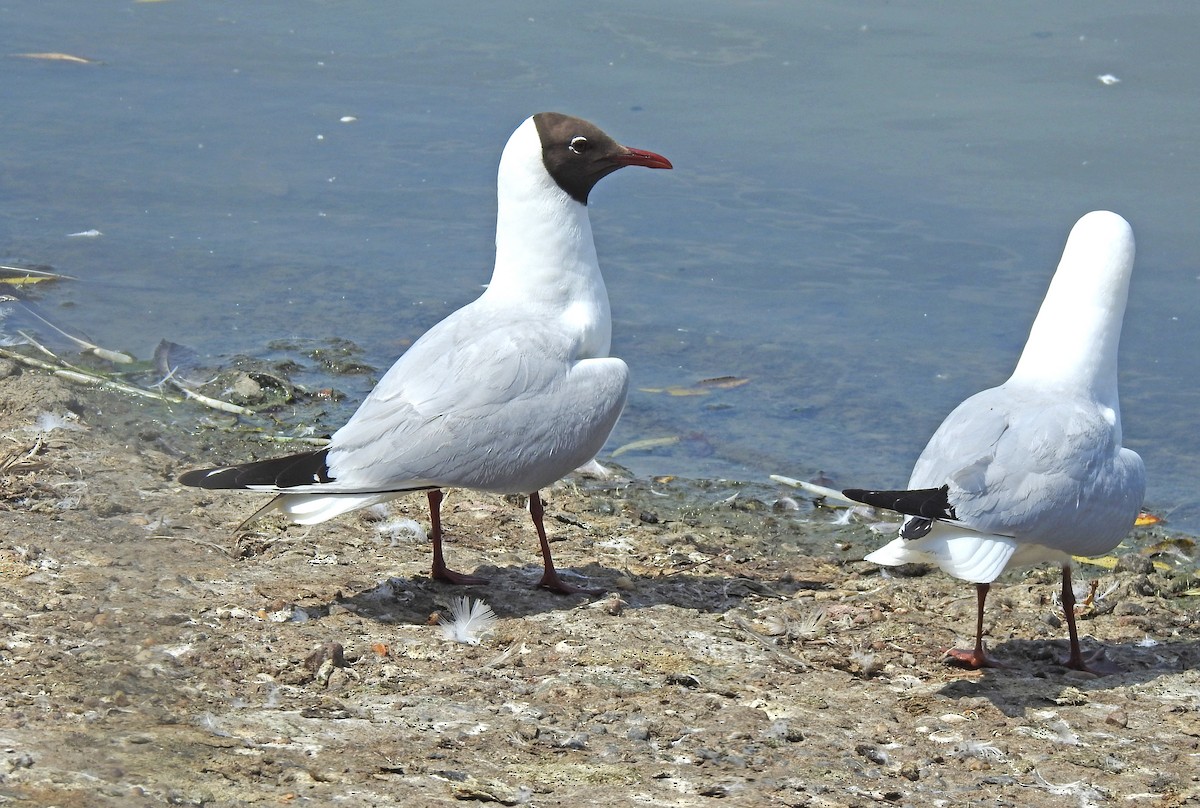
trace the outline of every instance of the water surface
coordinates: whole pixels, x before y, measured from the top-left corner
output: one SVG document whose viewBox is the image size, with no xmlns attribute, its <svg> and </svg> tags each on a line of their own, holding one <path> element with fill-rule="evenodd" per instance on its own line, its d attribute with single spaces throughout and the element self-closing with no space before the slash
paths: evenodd
<svg viewBox="0 0 1200 808">
<path fill-rule="evenodd" d="M 343 337 L 364 347 L 367 361 L 382 369 L 422 330 L 479 293 L 492 264 L 495 165 L 507 134 L 530 113 L 551 108 L 593 119 L 621 141 L 667 154 L 675 172 L 624 171 L 602 183 L 592 196 L 592 218 L 614 310 L 614 349 L 633 369 L 636 389 L 607 451 L 644 438 L 680 437 L 679 442 L 618 457 L 638 473 L 759 480 L 772 473 L 829 476 L 842 485 L 899 486 L 932 430 L 957 402 L 1010 373 L 1072 223 L 1089 209 L 1111 208 L 1131 220 L 1140 247 L 1121 349 L 1125 442 L 1144 455 L 1150 479 L 1148 502 L 1180 528 L 1200 532 L 1200 384 L 1200 238 L 1195 223 L 1200 56 L 1192 43 L 1200 8 L 1106 2 L 1047 4 L 692 2 L 386 4 L 343 1 L 0 2 L 0 99 L 6 118 L 0 161 L 0 259 L 49 264 L 82 280 L 44 293 L 43 307 L 106 345 L 147 356 L 164 336 L 216 357 L 265 354 L 274 339 Z M 748 377 L 741 387 L 691 397 L 646 392 L 720 376 Z M 10 53 L 72 53 L 100 64 L 11 57 Z M 370 384 L 365 378 L 337 381 L 356 399 Z"/>
</svg>

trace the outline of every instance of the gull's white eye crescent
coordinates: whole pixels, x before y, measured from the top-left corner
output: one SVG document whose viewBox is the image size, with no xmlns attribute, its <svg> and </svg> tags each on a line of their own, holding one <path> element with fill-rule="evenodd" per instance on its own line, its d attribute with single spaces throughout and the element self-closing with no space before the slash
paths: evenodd
<svg viewBox="0 0 1200 808">
<path fill-rule="evenodd" d="M 582 136 L 576 136 L 571 141 L 568 147 L 570 151 L 576 154 L 583 154 L 590 146 L 586 138 Z"/>
</svg>

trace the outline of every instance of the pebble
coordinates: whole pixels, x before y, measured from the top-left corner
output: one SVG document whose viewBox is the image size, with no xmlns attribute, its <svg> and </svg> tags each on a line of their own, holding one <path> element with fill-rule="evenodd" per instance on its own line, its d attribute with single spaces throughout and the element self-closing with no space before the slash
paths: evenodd
<svg viewBox="0 0 1200 808">
<path fill-rule="evenodd" d="M 649 741 L 650 737 L 650 730 L 645 726 L 639 726 L 630 727 L 627 733 L 627 739 L 634 741 Z"/>
<path fill-rule="evenodd" d="M 1130 553 L 1118 557 L 1116 564 L 1113 571 L 1119 573 L 1123 572 L 1140 575 L 1148 575 L 1154 572 L 1154 568 L 1152 560 L 1145 556 L 1135 553 Z"/>
<path fill-rule="evenodd" d="M 585 732 L 579 732 L 568 737 L 556 745 L 560 748 L 579 750 L 586 749 L 590 738 L 589 734 Z"/>
</svg>

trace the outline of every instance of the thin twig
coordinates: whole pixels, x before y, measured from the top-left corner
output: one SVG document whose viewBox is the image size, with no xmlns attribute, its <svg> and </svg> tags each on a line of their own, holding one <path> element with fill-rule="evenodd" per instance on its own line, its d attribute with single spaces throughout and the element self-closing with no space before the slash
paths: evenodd
<svg viewBox="0 0 1200 808">
<path fill-rule="evenodd" d="M 175 540 L 180 539 L 191 543 L 218 551 L 228 557 L 234 557 L 232 552 L 226 548 L 214 543 L 188 537 L 184 535 L 174 535 L 154 534 L 148 537 L 152 539 Z"/>
<path fill-rule="evenodd" d="M 59 327 L 28 306 L 22 305 L 23 309 L 29 314 L 64 337 L 82 348 L 86 351 L 113 362 L 123 364 L 128 364 L 134 362 L 134 358 L 122 352 L 108 350 L 88 341 L 75 336 Z"/>
<path fill-rule="evenodd" d="M 182 399 L 167 397 L 160 393 L 151 391 L 84 371 L 66 368 L 0 347 L 0 356 L 35 368 L 48 371 L 61 378 L 83 384 L 94 384 L 117 391 L 149 398 L 164 400 L 171 403 L 180 403 Z"/>
<path fill-rule="evenodd" d="M 746 621 L 739 617 L 734 617 L 735 624 L 751 637 L 762 645 L 775 656 L 801 670 L 807 670 L 811 667 L 795 655 L 781 649 L 771 640 L 754 630 Z"/>
</svg>

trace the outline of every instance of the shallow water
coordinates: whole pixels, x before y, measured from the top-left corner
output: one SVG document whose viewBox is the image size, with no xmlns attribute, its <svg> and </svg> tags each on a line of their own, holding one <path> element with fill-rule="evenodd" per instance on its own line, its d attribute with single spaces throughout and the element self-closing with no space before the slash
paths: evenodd
<svg viewBox="0 0 1200 808">
<path fill-rule="evenodd" d="M 959 400 L 1009 374 L 1073 221 L 1091 208 L 1116 209 L 1132 222 L 1140 246 L 1121 352 L 1125 443 L 1143 453 L 1150 477 L 1148 503 L 1181 529 L 1200 533 L 1199 237 L 1194 224 L 1200 58 L 1192 44 L 1200 7 L 1145 10 L 1122 3 L 905 4 L 865 3 L 611 3 L 599 8 L 536 3 L 380 4 L 365 2 L 0 2 L 0 99 L 7 123 L 0 159 L 0 259 L 49 264 L 82 280 L 43 293 L 43 308 L 104 344 L 147 356 L 164 336 L 216 357 L 265 354 L 275 338 L 342 337 L 365 347 L 368 361 L 382 369 L 424 328 L 478 293 L 491 267 L 495 165 L 506 136 L 530 112 L 555 108 L 595 120 L 621 141 L 669 155 L 675 172 L 624 171 L 593 193 L 592 217 L 614 311 L 614 351 L 632 365 L 636 389 L 607 451 L 647 438 L 682 438 L 616 458 L 639 473 L 763 480 L 768 474 L 827 475 L 840 485 L 899 486 L 936 424 Z M 691 396 L 644 392 L 726 375 L 750 379 L 742 386 Z M 101 62 L 86 64 L 9 56 L 60 51 Z M 338 379 L 355 399 L 368 378 Z"/>
</svg>

